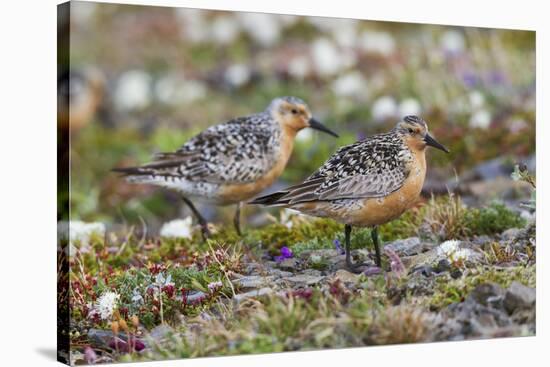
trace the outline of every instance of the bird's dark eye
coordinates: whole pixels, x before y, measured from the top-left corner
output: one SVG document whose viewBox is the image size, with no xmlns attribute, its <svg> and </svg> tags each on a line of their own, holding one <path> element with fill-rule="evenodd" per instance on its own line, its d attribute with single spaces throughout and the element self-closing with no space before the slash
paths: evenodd
<svg viewBox="0 0 550 367">
<path fill-rule="evenodd" d="M 292 109 L 291 111 L 293 114 L 297 114 L 298 112 L 296 109 Z"/>
<path fill-rule="evenodd" d="M 411 135 L 412 134 L 414 133 L 414 130 L 411 128 L 409 128 L 408 131 Z"/>
</svg>

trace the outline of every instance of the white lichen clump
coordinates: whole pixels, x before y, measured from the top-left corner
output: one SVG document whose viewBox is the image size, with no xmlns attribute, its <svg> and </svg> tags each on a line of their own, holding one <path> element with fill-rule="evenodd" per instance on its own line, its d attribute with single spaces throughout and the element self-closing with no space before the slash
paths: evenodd
<svg viewBox="0 0 550 367">
<path fill-rule="evenodd" d="M 160 231 L 160 236 L 170 238 L 183 238 L 192 239 L 192 218 L 193 217 L 189 216 L 184 219 L 178 219 L 165 223 L 162 227 Z"/>
<path fill-rule="evenodd" d="M 96 303 L 95 308 L 101 319 L 106 320 L 110 319 L 113 315 L 114 311 L 117 307 L 118 300 L 120 299 L 120 295 L 114 292 L 108 291 L 103 293 Z"/>
</svg>

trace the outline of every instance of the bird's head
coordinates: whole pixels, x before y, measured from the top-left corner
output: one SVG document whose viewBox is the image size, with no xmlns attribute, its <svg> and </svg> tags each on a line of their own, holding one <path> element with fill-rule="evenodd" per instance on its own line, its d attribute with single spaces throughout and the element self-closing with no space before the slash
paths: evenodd
<svg viewBox="0 0 550 367">
<path fill-rule="evenodd" d="M 339 137 L 336 133 L 329 129 L 314 118 L 307 104 L 301 99 L 294 97 L 278 97 L 269 104 L 267 111 L 273 119 L 281 124 L 281 127 L 294 134 L 307 127 L 327 133 L 336 137 Z"/>
<path fill-rule="evenodd" d="M 448 153 L 450 151 L 444 146 L 435 140 L 429 133 L 427 124 L 423 119 L 417 116 L 411 115 L 410 116 L 406 116 L 400 121 L 399 121 L 394 129 L 403 139 L 408 146 L 417 150 L 424 150 L 428 145 Z"/>
</svg>

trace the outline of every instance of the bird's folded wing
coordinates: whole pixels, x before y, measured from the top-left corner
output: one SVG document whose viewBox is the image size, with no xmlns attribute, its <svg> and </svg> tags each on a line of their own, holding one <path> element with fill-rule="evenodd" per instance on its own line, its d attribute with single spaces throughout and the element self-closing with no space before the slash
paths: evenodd
<svg viewBox="0 0 550 367">
<path fill-rule="evenodd" d="M 403 185 L 408 173 L 403 163 L 396 160 L 390 163 L 380 150 L 380 143 L 372 142 L 360 142 L 342 148 L 338 151 L 316 172 L 302 184 L 289 188 L 287 194 L 281 198 L 291 204 L 310 201 L 326 201 L 342 199 L 376 198 L 385 196 L 399 189 Z M 393 157 L 397 156 L 400 146 L 384 146 L 385 154 Z"/>
<path fill-rule="evenodd" d="M 154 161 L 141 167 L 145 171 L 153 171 L 155 175 L 180 177 L 187 180 L 217 183 L 243 183 L 255 181 L 265 174 L 274 165 L 273 158 L 274 154 L 270 154 L 274 146 L 270 132 L 263 129 L 256 129 L 252 126 L 247 126 L 246 122 L 241 123 L 237 120 L 233 120 L 228 123 L 217 125 L 210 128 L 195 136 L 175 152 L 161 153 L 157 154 Z"/>
</svg>

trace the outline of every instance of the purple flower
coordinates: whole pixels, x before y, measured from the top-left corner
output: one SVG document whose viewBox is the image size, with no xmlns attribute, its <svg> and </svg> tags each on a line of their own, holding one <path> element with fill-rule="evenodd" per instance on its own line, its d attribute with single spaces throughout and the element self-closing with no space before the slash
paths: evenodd
<svg viewBox="0 0 550 367">
<path fill-rule="evenodd" d="M 286 259 L 294 257 L 292 252 L 288 247 L 284 246 L 280 249 L 280 256 L 276 256 L 275 259 L 278 262 L 280 262 Z"/>
<path fill-rule="evenodd" d="M 87 363 L 89 364 L 93 364 L 95 363 L 97 359 L 97 355 L 93 349 L 89 346 L 87 346 L 84 351 L 84 355 Z"/>
<path fill-rule="evenodd" d="M 462 75 L 462 80 L 466 87 L 474 87 L 479 83 L 479 79 L 477 75 L 475 73 L 471 72 L 464 72 Z"/>
<path fill-rule="evenodd" d="M 387 247 L 384 251 L 390 260 L 390 267 L 393 273 L 395 273 L 398 277 L 402 277 L 406 273 L 406 269 L 400 258 L 395 251 L 392 250 L 388 248 Z"/>
<path fill-rule="evenodd" d="M 345 253 L 345 251 L 341 246 L 340 240 L 336 239 L 332 241 L 335 247 L 337 252 L 341 255 L 344 255 Z"/>
<path fill-rule="evenodd" d="M 506 76 L 501 72 L 497 70 L 493 70 L 495 71 L 490 72 L 488 76 L 489 83 L 493 84 L 494 85 L 498 85 L 502 84 L 506 82 Z"/>
</svg>

